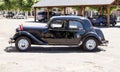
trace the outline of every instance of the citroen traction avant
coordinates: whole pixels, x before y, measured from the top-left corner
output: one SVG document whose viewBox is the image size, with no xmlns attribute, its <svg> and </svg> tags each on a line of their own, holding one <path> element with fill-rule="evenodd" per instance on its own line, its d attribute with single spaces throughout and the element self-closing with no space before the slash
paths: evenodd
<svg viewBox="0 0 120 72">
<path fill-rule="evenodd" d="M 87 51 L 93 51 L 100 45 L 105 45 L 109 42 L 106 40 L 105 39 L 103 33 L 100 29 L 92 26 L 91 22 L 87 18 L 78 16 L 55 16 L 53 17 L 48 21 L 47 26 L 43 27 L 35 26 L 24 26 L 20 25 L 17 29 L 16 27 L 16 32 L 14 36 L 12 38 L 11 37 L 9 42 L 11 43 L 15 43 L 15 47 L 20 51 L 27 51 L 29 48 L 30 50 L 31 44 L 38 45 L 75 45 L 79 47 L 77 48 L 82 48 Z"/>
</svg>

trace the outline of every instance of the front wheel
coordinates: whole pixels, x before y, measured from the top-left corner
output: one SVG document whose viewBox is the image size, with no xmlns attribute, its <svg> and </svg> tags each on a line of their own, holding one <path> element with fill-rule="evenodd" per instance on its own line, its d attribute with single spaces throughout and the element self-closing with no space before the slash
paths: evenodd
<svg viewBox="0 0 120 72">
<path fill-rule="evenodd" d="M 28 50 L 30 48 L 31 44 L 31 43 L 30 39 L 24 36 L 17 38 L 15 43 L 16 49 L 23 52 Z"/>
<path fill-rule="evenodd" d="M 96 49 L 98 47 L 98 43 L 96 39 L 92 37 L 87 38 L 85 41 L 84 41 L 82 45 L 84 50 L 88 51 L 92 51 Z"/>
</svg>

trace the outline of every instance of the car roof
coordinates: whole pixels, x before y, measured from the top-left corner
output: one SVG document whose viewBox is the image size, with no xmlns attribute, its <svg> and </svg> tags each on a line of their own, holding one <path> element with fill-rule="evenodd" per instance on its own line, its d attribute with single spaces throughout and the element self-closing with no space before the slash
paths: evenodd
<svg viewBox="0 0 120 72">
<path fill-rule="evenodd" d="M 50 19 L 78 19 L 83 20 L 87 20 L 87 18 L 86 17 L 78 16 L 54 16 Z"/>
<path fill-rule="evenodd" d="M 71 19 L 75 20 L 73 19 L 78 20 L 80 20 L 85 23 L 82 24 L 84 25 L 84 29 L 86 30 L 90 30 L 92 25 L 89 19 L 85 17 L 79 16 L 53 16 L 51 19 L 51 20 L 58 19 L 64 20 L 69 19 L 73 20 Z M 88 23 L 88 21 L 89 21 L 89 22 Z"/>
</svg>

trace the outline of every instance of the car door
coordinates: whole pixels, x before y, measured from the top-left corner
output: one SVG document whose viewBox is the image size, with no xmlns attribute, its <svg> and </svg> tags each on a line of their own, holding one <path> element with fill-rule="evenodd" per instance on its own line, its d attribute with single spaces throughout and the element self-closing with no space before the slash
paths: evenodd
<svg viewBox="0 0 120 72">
<path fill-rule="evenodd" d="M 82 22 L 77 20 L 69 20 L 68 29 L 68 31 L 66 33 L 66 43 L 70 45 L 78 45 L 80 43 L 81 37 L 85 32 L 85 30 L 84 30 Z"/>
<path fill-rule="evenodd" d="M 45 34 L 46 38 L 45 36 L 44 39 L 47 43 L 48 41 L 48 44 L 52 44 L 61 45 L 65 45 L 66 43 L 66 32 L 65 28 L 66 30 L 65 25 L 66 27 L 65 23 L 66 25 L 66 20 L 62 20 L 58 19 L 60 20 L 56 19 L 58 20 L 53 20 L 49 25 L 49 30 L 48 28 L 49 31 Z"/>
</svg>

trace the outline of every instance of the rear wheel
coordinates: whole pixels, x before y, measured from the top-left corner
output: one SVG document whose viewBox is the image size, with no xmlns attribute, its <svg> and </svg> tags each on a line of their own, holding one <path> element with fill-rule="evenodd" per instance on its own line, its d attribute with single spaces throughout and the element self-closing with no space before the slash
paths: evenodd
<svg viewBox="0 0 120 72">
<path fill-rule="evenodd" d="M 112 25 L 114 28 L 115 24 L 115 23 L 113 23 Z"/>
<path fill-rule="evenodd" d="M 23 52 L 28 50 L 30 48 L 31 44 L 31 43 L 30 39 L 24 36 L 17 38 L 17 39 L 15 43 L 16 49 Z"/>
<path fill-rule="evenodd" d="M 93 50 L 97 49 L 98 45 L 98 43 L 96 39 L 92 37 L 87 38 L 85 41 L 84 41 L 82 45 L 84 50 L 89 51 L 95 51 Z"/>
<path fill-rule="evenodd" d="M 39 20 L 37 21 L 41 22 L 43 21 Z"/>
</svg>

